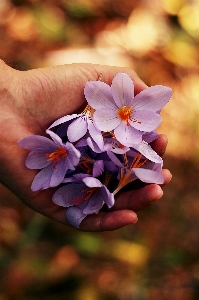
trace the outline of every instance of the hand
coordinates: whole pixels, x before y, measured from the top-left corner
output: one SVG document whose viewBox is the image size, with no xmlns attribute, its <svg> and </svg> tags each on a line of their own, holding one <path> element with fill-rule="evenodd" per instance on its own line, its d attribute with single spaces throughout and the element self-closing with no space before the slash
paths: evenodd
<svg viewBox="0 0 199 300">
<path fill-rule="evenodd" d="M 83 90 L 86 83 L 91 80 L 96 80 L 102 76 L 102 80 L 110 85 L 113 78 L 117 73 L 122 72 L 126 73 L 133 79 L 135 86 L 135 95 L 146 87 L 146 86 L 132 69 L 86 64 L 77 64 L 53 67 L 33 70 L 23 72 L 11 69 L 0 60 L 0 66 L 1 74 L 5 74 L 0 81 L 0 108 L 1 112 L 0 121 L 0 137 L 1 141 L 0 148 L 0 181 L 23 201 L 28 206 L 38 212 L 59 222 L 64 223 L 69 225 L 65 216 L 65 209 L 54 204 L 51 199 L 55 189 L 50 189 L 36 192 L 32 192 L 30 188 L 33 179 L 37 172 L 36 170 L 30 170 L 25 167 L 25 162 L 28 152 L 18 146 L 18 141 L 26 136 L 36 134 L 45 135 L 45 131 L 54 121 L 62 116 L 76 112 L 81 112 L 85 105 Z M 86 217 L 81 224 L 80 229 L 87 231 L 100 231 L 117 229 L 137 221 L 137 216 L 135 212 L 142 209 L 162 196 L 162 187 L 156 184 L 150 184 L 138 189 L 119 193 L 116 198 L 116 202 L 111 211 L 104 212 Z M 162 155 L 165 151 L 167 140 L 165 136 L 161 135 L 158 139 L 152 143 L 155 151 Z M 171 175 L 168 170 L 164 170 L 165 184 L 170 181 Z"/>
</svg>

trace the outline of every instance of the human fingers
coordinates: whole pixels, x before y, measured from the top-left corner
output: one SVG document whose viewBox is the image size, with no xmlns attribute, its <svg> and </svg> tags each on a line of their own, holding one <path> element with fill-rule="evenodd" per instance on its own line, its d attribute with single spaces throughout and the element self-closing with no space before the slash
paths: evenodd
<svg viewBox="0 0 199 300">
<path fill-rule="evenodd" d="M 84 95 L 84 88 L 86 83 L 90 81 L 96 81 L 100 79 L 109 85 L 111 85 L 112 81 L 116 74 L 121 73 L 125 73 L 130 76 L 133 81 L 135 94 L 138 93 L 147 87 L 147 86 L 139 77 L 135 71 L 129 68 L 89 64 L 71 64 L 31 70 L 19 73 L 17 85 L 21 95 L 19 98 L 23 109 L 26 108 L 26 114 L 24 117 L 28 123 L 30 129 L 34 134 L 35 130 L 35 121 L 39 126 L 40 128 L 44 129 L 50 125 L 57 119 L 65 115 L 71 114 L 75 112 L 80 112 L 85 108 L 86 102 Z"/>
<path fill-rule="evenodd" d="M 80 230 L 85 231 L 95 232 L 102 231 L 112 231 L 123 227 L 130 224 L 136 223 L 138 219 L 136 213 L 130 210 L 121 210 L 119 211 L 101 212 L 98 214 L 91 215 L 86 217 L 81 223 L 80 226 Z"/>
<path fill-rule="evenodd" d="M 150 144 L 151 146 L 157 153 L 159 155 L 162 157 L 164 154 L 165 153 L 168 142 L 167 136 L 163 134 L 160 134 L 156 140 L 155 140 Z"/>
<path fill-rule="evenodd" d="M 124 210 L 112 211 L 108 210 L 105 212 L 102 211 L 97 214 L 88 215 L 81 223 L 79 229 L 82 231 L 94 232 L 115 230 L 130 224 L 137 223 L 137 217 L 136 213 L 131 210 L 125 209 Z M 27 199 L 23 202 L 27 205 L 32 209 L 37 212 L 58 222 L 69 226 L 73 226 L 66 220 L 66 208 L 58 206 L 53 203 L 51 199 L 52 195 L 51 191 L 46 190 L 39 194 L 35 197 L 31 199 Z"/>
<path fill-rule="evenodd" d="M 136 223 L 137 221 L 137 216 L 135 212 L 126 209 L 118 211 L 110 211 L 104 212 L 102 211 L 97 214 L 89 215 L 81 222 L 79 230 L 83 231 L 94 232 L 115 230 L 120 228 L 126 225 Z M 58 222 L 69 226 L 73 226 L 66 220 L 66 207 L 61 207 L 57 205 L 52 202 L 52 196 L 53 192 L 50 190 L 46 190 L 36 193 L 36 195 L 30 199 L 26 199 L 24 203 L 37 212 Z"/>
<path fill-rule="evenodd" d="M 89 67 L 91 73 L 94 69 L 95 70 L 98 78 L 110 85 L 111 85 L 112 81 L 116 74 L 121 73 L 125 73 L 130 76 L 134 84 L 135 91 L 135 95 L 139 93 L 144 89 L 148 87 L 147 86 L 133 69 L 125 67 L 106 66 L 102 65 L 97 65 L 85 64 L 80 65 L 84 67 Z M 96 80 L 96 79 L 89 79 L 92 80 Z"/>
</svg>

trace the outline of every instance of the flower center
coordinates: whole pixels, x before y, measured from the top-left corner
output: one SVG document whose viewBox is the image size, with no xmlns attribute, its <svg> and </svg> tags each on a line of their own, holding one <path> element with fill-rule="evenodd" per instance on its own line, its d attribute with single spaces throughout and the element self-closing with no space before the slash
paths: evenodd
<svg viewBox="0 0 199 300">
<path fill-rule="evenodd" d="M 85 170 L 87 174 L 91 174 L 92 172 L 92 168 L 93 170 L 92 166 L 95 161 L 92 159 L 87 155 L 86 155 L 82 157 L 80 161 L 78 166 L 84 170 Z"/>
<path fill-rule="evenodd" d="M 128 126 L 130 125 L 129 122 L 130 117 L 133 107 L 134 106 L 130 106 L 128 109 L 127 106 L 124 106 L 118 110 L 118 115 L 121 120 L 126 122 L 127 127 Z"/>
<path fill-rule="evenodd" d="M 71 203 L 77 206 L 79 206 L 83 201 L 87 200 L 92 196 L 95 194 L 99 193 L 100 188 L 98 187 L 94 187 L 92 188 L 88 188 L 84 190 L 83 190 L 80 192 L 84 194 L 80 196 L 71 201 Z"/>
<path fill-rule="evenodd" d="M 87 105 L 84 110 L 83 109 L 82 115 L 86 115 L 88 117 L 92 117 L 94 112 L 94 109 L 89 105 Z"/>
<path fill-rule="evenodd" d="M 132 161 L 130 166 L 129 167 L 128 159 L 126 153 L 124 153 L 123 156 L 124 160 L 124 164 L 125 168 L 121 168 L 120 173 L 120 180 L 118 186 L 114 192 L 112 193 L 115 195 L 117 193 L 125 186 L 136 179 L 136 177 L 132 171 L 133 168 L 139 168 L 143 166 L 148 160 L 147 158 L 143 160 L 141 160 L 143 156 L 141 153 L 137 153 Z"/>
<path fill-rule="evenodd" d="M 66 149 L 65 149 L 62 147 L 58 147 L 56 151 L 49 154 L 46 154 L 47 161 L 52 161 L 53 163 L 53 169 L 56 169 L 56 163 L 60 161 L 63 158 L 67 156 L 67 152 Z"/>
<path fill-rule="evenodd" d="M 143 155 L 141 153 L 137 153 L 134 158 L 129 169 L 135 168 L 139 168 L 145 164 L 148 160 L 147 157 L 145 160 L 141 160 Z"/>
</svg>

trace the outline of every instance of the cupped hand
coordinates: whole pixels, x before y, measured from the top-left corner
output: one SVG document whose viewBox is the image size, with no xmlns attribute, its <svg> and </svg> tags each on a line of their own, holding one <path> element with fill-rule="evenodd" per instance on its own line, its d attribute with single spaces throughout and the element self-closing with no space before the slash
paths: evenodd
<svg viewBox="0 0 199 300">
<path fill-rule="evenodd" d="M 34 210 L 42 214 L 59 222 L 69 225 L 66 219 L 66 209 L 56 205 L 52 201 L 52 196 L 56 189 L 51 189 L 35 192 L 31 191 L 31 182 L 38 171 L 25 168 L 25 162 L 28 152 L 18 146 L 18 141 L 26 136 L 36 134 L 45 135 L 45 130 L 57 119 L 65 115 L 82 111 L 86 104 L 83 91 L 86 83 L 91 80 L 98 80 L 100 77 L 106 83 L 111 84 L 113 78 L 117 73 L 122 72 L 128 74 L 134 82 L 136 94 L 147 87 L 132 69 L 124 68 L 87 64 L 76 64 L 37 69 L 22 72 L 12 69 L 1 61 L 0 64 L 1 73 L 4 75 L 0 83 L 0 108 L 1 112 L 0 121 L 0 136 L 1 140 L 0 151 L 0 182 L 20 198 L 24 203 Z M 111 210 L 103 211 L 95 215 L 87 216 L 80 225 L 80 229 L 86 231 L 97 231 L 114 230 L 137 221 L 137 216 L 135 212 L 142 209 L 151 203 L 159 199 L 163 195 L 162 186 L 155 184 L 150 184 L 128 191 L 120 192 L 116 197 L 116 201 L 114 206 Z M 164 135 L 160 135 L 158 139 L 153 142 L 152 146 L 157 153 L 162 156 L 166 148 L 167 140 Z M 164 185 L 170 181 L 171 175 L 168 170 L 163 170 L 165 180 Z"/>
</svg>

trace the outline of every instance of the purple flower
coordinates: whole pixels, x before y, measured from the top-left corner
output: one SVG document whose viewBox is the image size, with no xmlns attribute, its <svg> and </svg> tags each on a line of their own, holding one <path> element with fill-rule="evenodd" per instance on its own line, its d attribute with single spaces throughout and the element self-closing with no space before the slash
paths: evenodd
<svg viewBox="0 0 199 300">
<path fill-rule="evenodd" d="M 114 197 L 112 193 L 110 193 L 106 186 L 102 184 L 99 180 L 93 177 L 84 175 L 86 176 L 80 181 L 70 183 L 59 188 L 54 194 L 52 199 L 54 203 L 60 206 L 69 208 L 66 214 L 68 220 L 73 226 L 78 227 L 83 218 L 87 215 L 96 213 L 100 210 L 105 202 L 109 208 L 113 206 L 114 202 Z M 73 209 L 70 208 L 73 207 Z"/>
<path fill-rule="evenodd" d="M 97 177 L 101 175 L 103 172 L 104 168 L 104 164 L 103 160 L 91 158 L 90 156 L 86 154 L 87 155 L 82 155 L 82 156 L 79 163 L 79 168 L 80 168 L 86 172 L 86 174 L 91 174 L 94 176 L 92 177 Z"/>
<path fill-rule="evenodd" d="M 69 207 L 66 212 L 66 217 L 69 223 L 74 226 L 74 227 L 79 228 L 80 225 L 82 221 L 82 220 L 88 215 L 83 213 L 82 209 L 76 206 L 71 206 L 73 207 Z"/>
<path fill-rule="evenodd" d="M 49 130 L 46 132 L 51 136 L 52 140 L 46 137 L 41 136 L 37 135 L 29 136 L 19 141 L 19 146 L 20 146 L 31 151 L 28 156 L 26 160 L 26 166 L 31 169 L 42 169 L 35 177 L 32 183 L 31 190 L 36 191 L 46 189 L 50 187 L 54 187 L 59 185 L 63 181 L 64 177 L 68 170 L 74 170 L 79 162 L 80 157 L 80 153 L 70 142 L 63 143 L 59 136 Z"/>
<path fill-rule="evenodd" d="M 157 154 L 147 142 L 143 141 L 139 144 L 134 145 L 133 149 L 134 149 L 141 154 L 150 161 L 156 163 L 160 164 L 161 166 L 163 165 L 163 161 L 161 157 Z M 129 157 L 133 157 L 136 155 L 134 150 L 131 150 L 127 153 Z"/>
<path fill-rule="evenodd" d="M 161 172 L 163 164 L 162 158 L 143 140 L 139 145 L 135 145 L 134 149 L 131 148 L 130 150 L 122 155 L 122 161 L 120 157 L 116 156 L 113 152 L 107 152 L 108 156 L 120 169 L 119 181 L 118 186 L 114 191 L 114 195 L 122 188 L 129 183 L 137 179 L 138 179 L 146 183 L 153 183 L 162 184 L 164 181 L 164 177 Z"/>
<path fill-rule="evenodd" d="M 26 161 L 26 166 L 31 169 L 39 170 L 32 183 L 31 188 L 34 191 L 57 187 L 52 199 L 55 204 L 66 208 L 66 217 L 69 223 L 78 228 L 85 217 L 99 212 L 105 203 L 109 209 L 113 206 L 115 201 L 114 196 L 127 184 L 137 179 L 147 183 L 154 183 L 161 184 L 165 181 L 162 173 L 163 159 L 148 145 L 159 136 L 155 130 L 161 123 L 160 111 L 169 100 L 171 96 L 171 88 L 159 85 L 147 88 L 134 97 L 134 85 L 130 77 L 123 73 L 118 73 L 114 78 L 111 86 L 101 81 L 91 81 L 86 84 L 84 91 L 88 104 L 82 113 L 64 116 L 54 122 L 46 131 L 50 138 L 37 135 L 28 136 L 19 141 L 19 146 L 30 151 Z"/>
<path fill-rule="evenodd" d="M 69 115 L 62 117 L 54 122 L 49 128 L 50 129 L 61 124 L 63 124 L 74 119 L 75 119 L 67 128 L 67 134 L 68 138 L 71 143 L 75 142 L 79 140 L 89 131 L 90 135 L 97 144 L 100 149 L 103 147 L 103 140 L 101 132 L 95 125 L 92 119 L 92 109 L 88 104 L 84 111 L 80 114 L 75 114 Z"/>
<path fill-rule="evenodd" d="M 105 132 L 114 130 L 114 133 L 118 141 L 125 146 L 130 146 L 141 142 L 143 132 L 150 132 L 155 130 L 160 124 L 162 119 L 159 114 L 160 109 L 168 102 L 171 96 L 171 89 L 164 86 L 158 85 L 147 88 L 135 96 L 134 95 L 134 85 L 130 77 L 126 74 L 122 73 L 118 73 L 114 78 L 111 86 L 110 86 L 103 82 L 99 81 L 91 81 L 86 84 L 84 91 L 86 99 L 91 107 L 96 110 L 93 116 L 95 124 L 100 130 Z"/>
<path fill-rule="evenodd" d="M 120 173 L 120 177 L 118 186 L 113 193 L 115 195 L 125 186 L 129 183 L 132 182 L 137 179 L 141 180 L 142 182 L 149 183 L 163 184 L 164 180 L 164 177 L 162 173 L 158 171 L 152 170 L 147 168 L 143 168 L 140 166 L 135 166 L 129 169 L 123 168 L 121 168 Z"/>
</svg>

